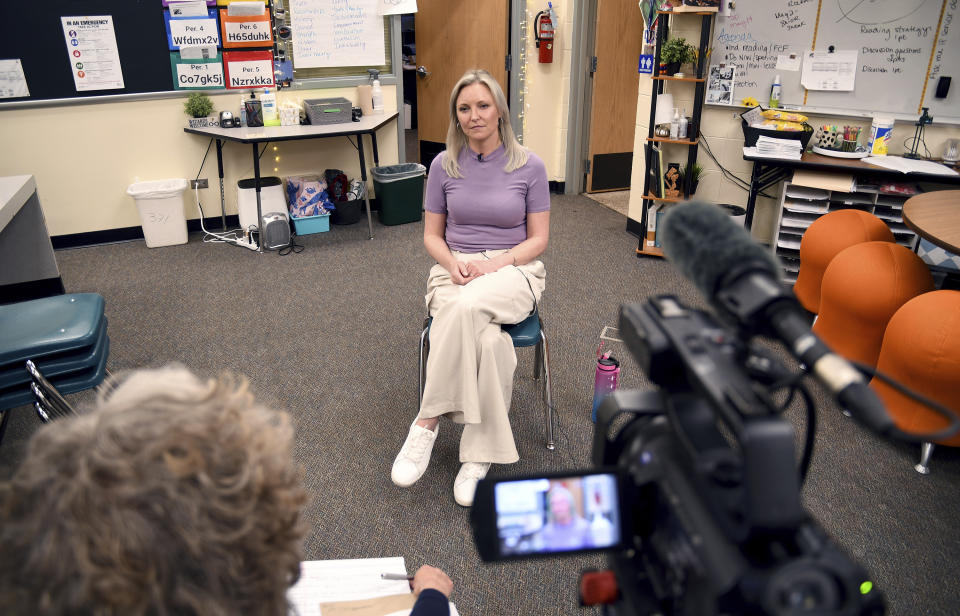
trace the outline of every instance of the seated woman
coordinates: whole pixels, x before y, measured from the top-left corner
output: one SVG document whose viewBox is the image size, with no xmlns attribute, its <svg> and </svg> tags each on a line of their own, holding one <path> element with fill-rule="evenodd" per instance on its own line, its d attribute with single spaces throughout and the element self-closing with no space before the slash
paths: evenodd
<svg viewBox="0 0 960 616">
<path fill-rule="evenodd" d="M 303 529 L 301 513 L 307 497 L 301 485 L 301 470 L 292 457 L 293 432 L 286 414 L 255 404 L 244 382 L 224 377 L 203 381 L 182 367 L 133 372 L 91 412 L 43 426 L 30 441 L 25 458 L 11 480 L 0 486 L 0 613 L 63 615 L 231 615 L 250 614 L 284 616 L 289 613 L 286 591 L 299 578 Z M 441 570 L 424 566 L 416 575 L 412 585 L 419 596 L 411 616 L 446 616 L 452 583 Z"/>
<path fill-rule="evenodd" d="M 454 500 L 463 507 L 472 505 L 476 485 L 493 463 L 506 464 L 519 460 L 508 417 L 516 358 L 511 338 L 499 325 L 520 322 L 534 311 L 544 289 L 545 269 L 538 259 L 548 244 L 550 199 L 544 162 L 520 145 L 511 127 L 507 103 L 501 87 L 486 70 L 469 70 L 454 87 L 450 99 L 450 120 L 445 151 L 432 160 L 426 189 L 424 245 L 436 262 L 428 276 L 426 302 L 432 321 L 423 402 L 392 468 L 392 481 L 403 488 L 415 483 L 426 470 L 438 429 L 439 417 L 445 415 L 464 426 L 460 443 L 461 468 L 454 483 Z"/>
</svg>

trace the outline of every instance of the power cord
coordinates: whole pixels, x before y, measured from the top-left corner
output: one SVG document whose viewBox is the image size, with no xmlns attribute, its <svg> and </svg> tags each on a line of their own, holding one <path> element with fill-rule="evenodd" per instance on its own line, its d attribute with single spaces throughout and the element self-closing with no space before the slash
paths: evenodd
<svg viewBox="0 0 960 616">
<path fill-rule="evenodd" d="M 704 149 L 720 170 L 722 174 L 745 192 L 749 192 L 751 187 L 751 183 L 736 175 L 727 169 L 722 165 L 714 154 L 705 135 L 701 132 L 698 132 L 700 140 L 703 143 Z M 760 190 L 757 195 L 772 199 L 777 199 L 777 197 L 772 196 Z"/>
<path fill-rule="evenodd" d="M 202 208 L 202 204 L 199 198 L 199 189 L 196 182 L 199 179 L 206 160 L 213 142 L 213 137 L 209 141 L 203 157 L 194 183 L 195 201 L 200 214 L 200 226 L 204 234 L 203 243 L 225 243 L 254 250 L 257 250 L 257 245 L 253 241 L 249 228 L 241 238 L 240 229 L 230 231 L 226 230 L 219 233 L 213 232 L 206 229 L 204 223 L 205 215 Z"/>
</svg>

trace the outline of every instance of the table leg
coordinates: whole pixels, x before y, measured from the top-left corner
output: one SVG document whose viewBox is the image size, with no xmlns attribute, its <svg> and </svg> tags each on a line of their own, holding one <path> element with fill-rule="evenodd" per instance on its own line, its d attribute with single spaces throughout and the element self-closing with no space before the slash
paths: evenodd
<svg viewBox="0 0 960 616">
<path fill-rule="evenodd" d="M 757 194 L 761 189 L 759 186 L 759 180 L 762 170 L 762 165 L 754 161 L 753 164 L 748 199 L 746 207 L 744 227 L 749 231 L 752 229 L 752 225 L 754 214 Z"/>
<path fill-rule="evenodd" d="M 375 167 L 379 166 L 379 159 L 378 152 L 377 139 L 376 132 L 374 131 L 370 133 L 372 143 L 372 147 L 374 163 Z"/>
<path fill-rule="evenodd" d="M 218 170 L 220 193 L 221 212 L 222 224 L 222 230 L 225 231 L 227 227 L 225 217 L 225 200 L 224 179 L 224 175 L 222 157 L 222 147 L 223 143 L 221 139 L 216 139 L 217 153 Z"/>
<path fill-rule="evenodd" d="M 363 149 L 362 134 L 357 133 L 357 142 L 362 181 L 364 188 L 364 198 L 368 223 L 369 239 L 373 239 L 371 211 L 369 197 L 369 192 L 366 188 L 367 174 Z"/>
<path fill-rule="evenodd" d="M 264 238 L 262 226 L 261 182 L 259 159 L 259 151 L 257 143 L 253 143 L 252 147 L 254 167 L 255 183 L 255 189 L 257 209 L 257 222 L 256 226 L 258 231 L 258 252 L 263 252 L 263 248 Z"/>
</svg>

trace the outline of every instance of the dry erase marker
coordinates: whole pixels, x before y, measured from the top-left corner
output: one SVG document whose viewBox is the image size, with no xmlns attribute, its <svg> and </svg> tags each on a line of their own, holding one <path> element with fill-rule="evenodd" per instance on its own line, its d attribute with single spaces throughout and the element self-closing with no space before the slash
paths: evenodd
<svg viewBox="0 0 960 616">
<path fill-rule="evenodd" d="M 392 573 L 381 573 L 381 579 L 386 580 L 413 580 L 414 576 L 406 574 Z"/>
</svg>

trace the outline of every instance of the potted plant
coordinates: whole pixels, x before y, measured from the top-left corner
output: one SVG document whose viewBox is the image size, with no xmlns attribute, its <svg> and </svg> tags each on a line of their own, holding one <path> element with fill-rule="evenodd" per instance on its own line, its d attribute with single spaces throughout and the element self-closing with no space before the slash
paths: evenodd
<svg viewBox="0 0 960 616">
<path fill-rule="evenodd" d="M 190 116 L 189 125 L 190 128 L 200 128 L 217 125 L 216 120 L 209 117 L 214 107 L 213 102 L 205 92 L 194 92 L 189 95 L 187 100 L 184 104 L 185 113 Z"/>
<path fill-rule="evenodd" d="M 660 56 L 661 62 L 666 65 L 666 74 L 672 75 L 678 72 L 681 65 L 687 63 L 695 61 L 697 53 L 696 48 L 681 37 L 669 39 L 662 47 Z"/>
<path fill-rule="evenodd" d="M 703 172 L 703 167 L 698 162 L 694 162 L 689 168 L 690 182 L 690 195 L 692 196 L 696 191 Z M 685 183 L 688 172 L 688 168 L 685 164 L 680 170 L 680 178 L 679 183 L 682 187 Z"/>
</svg>

